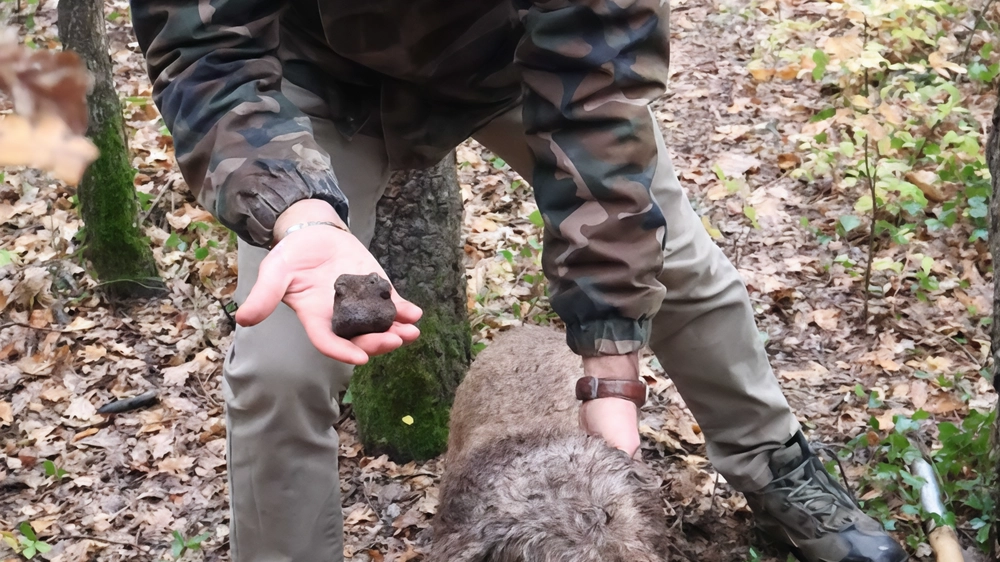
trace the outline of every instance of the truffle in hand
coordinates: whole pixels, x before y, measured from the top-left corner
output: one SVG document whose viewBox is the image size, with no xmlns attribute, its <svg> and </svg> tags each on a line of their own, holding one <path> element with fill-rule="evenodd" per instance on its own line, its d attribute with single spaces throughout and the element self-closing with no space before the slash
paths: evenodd
<svg viewBox="0 0 1000 562">
<path fill-rule="evenodd" d="M 369 333 L 383 333 L 391 327 L 396 315 L 396 308 L 391 299 L 391 286 L 388 280 L 381 278 L 376 272 L 366 275 L 343 274 L 335 281 L 335 300 L 332 326 L 334 334 L 346 339 Z"/>
</svg>

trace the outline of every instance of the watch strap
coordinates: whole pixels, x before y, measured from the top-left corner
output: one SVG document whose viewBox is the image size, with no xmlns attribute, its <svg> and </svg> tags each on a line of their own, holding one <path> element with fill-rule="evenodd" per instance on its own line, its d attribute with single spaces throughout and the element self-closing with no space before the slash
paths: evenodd
<svg viewBox="0 0 1000 562">
<path fill-rule="evenodd" d="M 640 409 L 646 402 L 648 395 L 648 385 L 638 380 L 607 379 L 590 376 L 578 379 L 576 386 L 576 395 L 577 399 L 585 402 L 591 400 L 602 398 L 615 397 L 633 402 Z"/>
</svg>

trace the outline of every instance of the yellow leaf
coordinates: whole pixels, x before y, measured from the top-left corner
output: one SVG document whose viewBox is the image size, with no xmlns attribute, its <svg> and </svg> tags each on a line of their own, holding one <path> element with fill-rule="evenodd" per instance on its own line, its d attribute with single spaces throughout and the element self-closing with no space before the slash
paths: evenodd
<svg viewBox="0 0 1000 562">
<path fill-rule="evenodd" d="M 11 549 L 18 549 L 19 544 L 16 538 L 12 533 L 8 532 L 0 532 L 0 536 L 2 536 L 3 542 L 7 544 Z"/>
<path fill-rule="evenodd" d="M 942 202 L 948 199 L 948 195 L 940 188 L 940 181 L 937 174 L 929 170 L 913 170 L 904 175 L 905 179 L 919 188 L 930 201 L 937 202 Z"/>
<path fill-rule="evenodd" d="M 87 330 L 96 326 L 96 323 L 81 316 L 78 316 L 63 330 L 67 332 Z"/>
<path fill-rule="evenodd" d="M 90 363 L 102 359 L 107 356 L 107 350 L 99 345 L 86 345 L 82 351 L 78 351 L 77 355 L 82 358 L 84 363 Z"/>
<path fill-rule="evenodd" d="M 870 114 L 866 114 L 858 117 L 855 121 L 855 127 L 859 127 L 865 130 L 873 141 L 877 142 L 887 137 L 887 133 L 882 125 Z"/>
<path fill-rule="evenodd" d="M 924 410 L 932 414 L 946 414 L 965 407 L 965 403 L 949 393 L 939 393 L 930 397 L 923 407 Z"/>
<path fill-rule="evenodd" d="M 91 427 L 78 433 L 72 438 L 72 442 L 75 442 L 90 436 L 98 433 L 99 431 L 96 427 Z"/>
<path fill-rule="evenodd" d="M 414 423 L 414 419 L 411 415 L 407 415 L 402 418 L 403 423 L 407 425 L 411 425 Z"/>
<path fill-rule="evenodd" d="M 947 35 L 939 38 L 937 46 L 939 51 L 946 54 L 953 54 L 959 51 L 960 48 L 958 40 L 952 35 Z"/>
<path fill-rule="evenodd" d="M 786 379 L 793 380 L 802 380 L 809 385 L 818 385 L 824 383 L 829 372 L 828 369 L 816 362 L 810 362 L 807 368 L 802 370 L 783 370 L 778 372 L 779 376 Z"/>
<path fill-rule="evenodd" d="M 497 223 L 490 219 L 485 217 L 477 217 L 472 222 L 472 230 L 475 232 L 489 232 L 496 231 L 498 227 Z"/>
<path fill-rule="evenodd" d="M 9 115 L 0 121 L 0 166 L 28 166 L 50 172 L 56 178 L 74 186 L 79 182 L 88 165 L 98 157 L 98 150 L 89 140 L 73 133 L 65 123 L 58 118 L 46 115 L 33 122 L 19 115 Z"/>
<path fill-rule="evenodd" d="M 51 402 L 60 402 L 71 395 L 68 389 L 62 385 L 56 385 L 45 390 L 39 395 L 43 398 Z"/>
<path fill-rule="evenodd" d="M 785 170 L 791 169 L 797 167 L 800 162 L 799 156 L 793 153 L 782 153 L 777 156 L 778 165 L 780 169 Z"/>
<path fill-rule="evenodd" d="M 884 102 L 879 105 L 878 112 L 884 117 L 886 122 L 893 125 L 898 126 L 904 124 L 904 118 L 901 111 L 898 106 L 892 105 Z"/>
<path fill-rule="evenodd" d="M 716 182 L 706 191 L 706 197 L 711 201 L 715 201 L 723 199 L 729 196 L 731 193 L 726 185 L 722 182 Z"/>
<path fill-rule="evenodd" d="M 950 370 L 952 362 L 950 358 L 942 356 L 930 356 L 925 359 L 924 363 L 929 371 L 934 372 L 944 373 Z"/>
<path fill-rule="evenodd" d="M 838 321 L 837 319 L 840 314 L 840 309 L 819 309 L 813 311 L 812 317 L 812 321 L 818 325 L 822 329 L 828 331 L 832 331 L 837 329 Z"/>
<path fill-rule="evenodd" d="M 895 426 L 893 419 L 894 416 L 900 412 L 890 409 L 877 416 L 875 416 L 878 422 L 880 431 L 891 431 Z"/>
<path fill-rule="evenodd" d="M 58 517 L 59 516 L 55 515 L 44 517 L 30 521 L 30 525 L 37 535 L 43 533 L 53 525 L 57 521 Z"/>
<path fill-rule="evenodd" d="M 754 61 L 747 65 L 747 69 L 753 78 L 759 82 L 767 82 L 774 76 L 775 70 L 772 68 L 764 68 L 762 63 L 758 61 Z"/>
<path fill-rule="evenodd" d="M 791 80 L 796 78 L 800 69 L 798 65 L 792 64 L 794 65 L 788 65 L 775 70 L 776 75 L 780 78 L 784 80 Z"/>
<path fill-rule="evenodd" d="M 935 51 L 928 56 L 928 62 L 933 69 L 945 77 L 950 77 L 948 70 L 959 74 L 963 74 L 967 71 L 965 68 L 948 60 L 946 55 L 939 51 Z"/>
<path fill-rule="evenodd" d="M 873 69 L 880 68 L 883 64 L 888 62 L 882 55 L 875 51 L 871 50 L 866 50 L 861 55 L 859 59 L 861 67 Z"/>
<path fill-rule="evenodd" d="M 703 226 L 713 239 L 719 240 L 724 238 L 720 230 L 712 226 L 707 216 L 702 216 L 701 218 Z"/>
<path fill-rule="evenodd" d="M 865 97 L 861 95 L 854 95 L 851 99 L 852 105 L 859 108 L 870 109 L 874 108 L 869 100 Z"/>
<path fill-rule="evenodd" d="M 829 37 L 823 46 L 823 51 L 840 60 L 846 60 L 857 56 L 861 54 L 863 49 L 863 42 L 861 36 L 847 36 L 843 37 Z"/>
<path fill-rule="evenodd" d="M 177 475 L 184 481 L 188 478 L 188 472 L 195 462 L 195 458 L 188 456 L 179 456 L 177 457 L 169 457 L 164 459 L 157 464 L 157 469 L 161 472 Z"/>
<path fill-rule="evenodd" d="M 716 161 L 715 165 L 719 167 L 723 174 L 727 178 L 735 178 L 740 177 L 749 171 L 758 169 L 762 161 L 755 157 L 743 154 L 732 152 L 724 152 Z"/>
<path fill-rule="evenodd" d="M 214 217 L 209 212 L 202 208 L 198 207 L 192 207 L 189 203 L 184 203 L 183 213 L 193 221 L 210 223 L 215 222 Z"/>
</svg>

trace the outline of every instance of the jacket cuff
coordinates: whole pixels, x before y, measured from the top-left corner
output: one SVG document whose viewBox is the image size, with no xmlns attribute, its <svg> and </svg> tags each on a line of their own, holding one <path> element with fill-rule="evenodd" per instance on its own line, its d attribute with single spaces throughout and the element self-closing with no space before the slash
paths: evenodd
<svg viewBox="0 0 1000 562">
<path fill-rule="evenodd" d="M 334 175 L 330 172 L 305 171 L 292 160 L 259 160 L 249 174 L 233 174 L 224 186 L 215 202 L 215 214 L 221 223 L 232 230 L 242 239 L 252 245 L 265 248 L 270 246 L 274 236 L 273 229 L 278 216 L 296 202 L 308 199 L 317 199 L 325 201 L 331 205 L 344 222 L 348 224 L 349 207 L 347 199 L 340 190 Z"/>
<path fill-rule="evenodd" d="M 620 317 L 580 323 L 567 324 L 566 335 L 568 344 L 572 351 L 582 356 L 587 357 L 602 355 L 623 355 L 635 352 L 639 350 L 648 343 L 651 329 L 651 319 L 642 319 L 638 320 Z"/>
</svg>

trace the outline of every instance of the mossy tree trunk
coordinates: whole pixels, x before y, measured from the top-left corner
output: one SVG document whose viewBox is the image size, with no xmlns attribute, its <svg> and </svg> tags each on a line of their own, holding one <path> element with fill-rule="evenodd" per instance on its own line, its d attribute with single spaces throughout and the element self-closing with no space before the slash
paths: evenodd
<svg viewBox="0 0 1000 562">
<path fill-rule="evenodd" d="M 361 438 L 370 453 L 387 454 L 397 462 L 435 457 L 444 450 L 447 440 L 448 415 L 456 388 L 466 373 L 471 357 L 471 338 L 467 312 L 466 283 L 461 240 L 462 205 L 454 152 L 430 169 L 395 174 L 377 208 L 376 230 L 371 249 L 402 296 L 420 306 L 424 313 L 420 322 L 421 336 L 415 343 L 383 356 L 373 358 L 370 363 L 356 370 L 351 386 L 355 413 Z"/>
<path fill-rule="evenodd" d="M 88 135 L 100 151 L 100 157 L 88 168 L 77 191 L 85 232 L 86 256 L 91 262 L 97 278 L 108 291 L 119 296 L 149 296 L 162 290 L 163 285 L 158 276 L 149 243 L 143 236 L 138 224 L 139 205 L 133 182 L 134 172 L 130 162 L 121 105 L 115 89 L 102 0 L 61 0 L 58 5 L 58 26 L 60 39 L 65 49 L 75 51 L 86 63 L 94 79 L 94 88 L 88 96 L 89 122 Z"/>
<path fill-rule="evenodd" d="M 992 196 L 990 204 L 989 245 L 994 269 L 1000 262 L 1000 197 L 996 196 L 1000 188 L 1000 126 L 1000 98 L 994 112 L 986 152 L 987 161 L 992 178 Z M 995 419 L 991 447 L 990 462 L 993 472 L 991 482 L 995 508 L 992 514 L 986 514 L 993 519 L 990 540 L 991 560 L 1000 560 L 1000 403 L 998 403 Z M 994 272 L 993 318 L 991 332 L 991 351 L 993 358 L 993 380 L 994 388 L 1000 391 L 1000 284 Z"/>
</svg>

